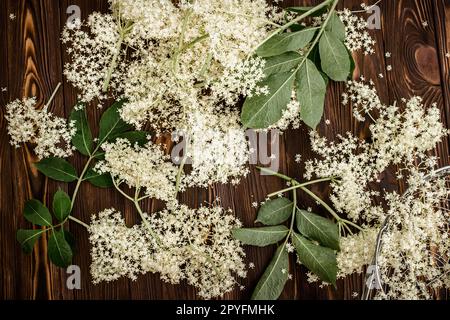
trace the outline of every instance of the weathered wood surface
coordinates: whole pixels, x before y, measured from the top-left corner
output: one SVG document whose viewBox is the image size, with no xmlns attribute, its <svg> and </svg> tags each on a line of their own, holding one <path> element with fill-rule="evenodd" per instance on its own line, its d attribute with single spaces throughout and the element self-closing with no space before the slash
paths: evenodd
<svg viewBox="0 0 450 320">
<path fill-rule="evenodd" d="M 32 196 L 47 202 L 59 186 L 71 193 L 75 187 L 48 181 L 31 166 L 35 160 L 29 150 L 9 147 L 3 108 L 0 110 L 0 299 L 196 299 L 194 288 L 183 284 L 175 286 L 165 284 L 155 275 L 144 275 L 134 282 L 123 279 L 109 284 L 91 285 L 89 273 L 89 246 L 86 231 L 76 225 L 69 226 L 78 241 L 74 262 L 82 268 L 82 290 L 67 290 L 65 271 L 52 266 L 47 260 L 45 240 L 41 240 L 31 256 L 24 255 L 15 240 L 15 231 L 21 227 L 29 227 L 22 217 L 23 203 Z M 415 95 L 422 95 L 426 103 L 437 102 L 442 111 L 442 120 L 450 124 L 450 95 L 449 80 L 450 60 L 445 54 L 450 51 L 450 0 L 383 0 L 380 4 L 382 16 L 382 29 L 370 31 L 377 40 L 376 54 L 368 56 L 356 53 L 357 68 L 354 76 L 363 75 L 374 80 L 382 98 L 386 102 Z M 0 5 L 0 87 L 8 89 L 0 92 L 0 107 L 16 98 L 36 96 L 41 105 L 48 98 L 58 82 L 64 82 L 62 70 L 67 57 L 59 40 L 62 28 L 67 19 L 67 7 L 74 4 L 80 6 L 83 20 L 93 11 L 104 11 L 108 9 L 107 0 L 1 0 Z M 183 202 L 193 207 L 220 197 L 223 206 L 232 208 L 246 225 L 252 225 L 257 211 L 250 203 L 263 200 L 267 194 L 284 186 L 276 177 L 261 177 L 253 167 L 252 172 L 238 187 L 222 185 L 192 191 L 181 196 Z M 292 279 L 286 287 L 281 299 L 353 299 L 352 292 L 361 292 L 364 281 L 363 276 L 355 275 L 338 282 L 338 289 L 321 288 L 306 281 L 305 270 L 297 265 Z M 84 183 L 75 207 L 75 215 L 85 221 L 89 221 L 89 216 L 106 208 L 114 207 L 126 214 L 127 222 L 133 223 L 135 218 L 133 206 L 112 190 L 106 192 Z M 367 135 L 367 126 L 354 122 L 349 109 L 341 106 L 340 101 L 343 85 L 332 83 L 327 96 L 325 118 L 331 121 L 330 125 L 320 124 L 320 132 L 330 138 L 350 130 L 362 138 Z M 294 156 L 299 153 L 306 159 L 312 156 L 308 144 L 308 135 L 305 129 L 286 132 L 281 141 L 281 172 L 301 179 L 303 168 L 294 162 Z M 237 290 L 225 296 L 226 299 L 247 299 L 271 257 L 274 248 L 247 248 L 248 260 L 255 263 L 256 267 L 242 283 L 247 288 L 242 291 Z M 50 109 L 59 116 L 67 116 L 76 101 L 76 91 L 65 82 Z M 445 140 L 438 148 L 441 165 L 449 165 L 449 141 Z M 401 189 L 393 176 L 387 173 L 382 181 L 387 189 Z M 343 0 L 339 6 L 360 9 L 360 0 Z M 291 1 L 284 1 L 284 6 L 313 4 L 319 1 Z M 88 112 L 93 124 L 97 122 L 100 112 L 93 107 Z M 316 206 L 310 200 L 299 194 L 301 206 Z M 327 191 L 326 186 L 315 186 L 314 191 L 324 196 Z M 82 157 L 75 157 L 72 163 L 79 168 L 83 165 Z M 159 204 L 148 201 L 144 208 L 156 210 Z M 383 54 L 388 50 L 393 56 L 388 59 Z M 392 65 L 393 71 L 387 72 L 387 65 Z M 378 78 L 379 73 L 386 74 L 383 79 Z M 8 18 L 13 13 L 17 19 Z"/>
</svg>

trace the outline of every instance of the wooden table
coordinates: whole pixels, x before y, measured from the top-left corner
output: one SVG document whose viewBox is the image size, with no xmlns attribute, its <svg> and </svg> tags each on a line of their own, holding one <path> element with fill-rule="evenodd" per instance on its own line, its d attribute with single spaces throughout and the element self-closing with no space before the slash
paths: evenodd
<svg viewBox="0 0 450 320">
<path fill-rule="evenodd" d="M 74 187 L 47 180 L 33 168 L 32 163 L 36 160 L 28 148 L 14 149 L 9 145 L 4 116 L 4 108 L 0 108 L 0 299 L 196 299 L 195 289 L 185 284 L 175 286 L 164 284 L 157 275 L 140 276 L 135 282 L 124 279 L 109 284 L 91 285 L 89 271 L 89 245 L 86 231 L 77 225 L 71 225 L 70 229 L 78 240 L 74 263 L 81 267 L 82 277 L 81 290 L 68 290 L 65 285 L 68 274 L 48 262 L 45 241 L 41 240 L 31 256 L 24 255 L 15 239 L 16 229 L 31 227 L 22 217 L 24 201 L 33 197 L 47 202 L 59 186 L 70 193 Z M 422 96 L 426 104 L 437 103 L 442 111 L 442 119 L 449 127 L 450 117 L 450 98 L 449 75 L 450 59 L 445 54 L 450 51 L 450 0 L 384 0 L 380 3 L 382 29 L 370 31 L 377 41 L 376 52 L 373 56 L 355 55 L 357 66 L 354 77 L 362 75 L 374 81 L 383 101 L 389 104 L 402 97 Z M 41 107 L 49 97 L 58 82 L 65 83 L 50 109 L 59 116 L 67 116 L 76 102 L 76 91 L 63 80 L 63 66 L 67 61 L 67 56 L 59 39 L 63 27 L 68 17 L 66 11 L 69 5 L 79 5 L 83 20 L 93 11 L 107 11 L 107 0 L 1 0 L 0 5 L 0 87 L 6 87 L 8 91 L 0 92 L 1 107 L 16 98 L 36 96 Z M 238 186 L 216 185 L 206 189 L 191 190 L 180 197 L 183 202 L 193 207 L 220 197 L 224 207 L 231 207 L 246 226 L 252 226 L 257 211 L 251 202 L 263 200 L 267 194 L 283 187 L 282 181 L 272 177 L 261 177 L 253 166 L 250 175 Z M 322 288 L 307 282 L 304 268 L 297 265 L 292 279 L 286 287 L 281 299 L 352 299 L 352 292 L 360 292 L 365 279 L 358 274 L 338 281 L 338 289 Z M 344 85 L 332 83 L 329 87 L 324 117 L 332 122 L 327 126 L 323 121 L 319 127 L 320 133 L 332 139 L 336 134 L 351 131 L 363 139 L 367 136 L 368 126 L 357 122 L 352 118 L 350 109 L 339 104 Z M 76 217 L 88 222 L 90 215 L 106 208 L 114 207 L 123 212 L 129 224 L 136 222 L 135 209 L 113 190 L 103 190 L 84 184 L 74 209 Z M 299 153 L 306 159 L 312 157 L 309 147 L 307 129 L 286 132 L 281 138 L 281 172 L 301 179 L 304 167 L 295 163 L 294 156 Z M 248 260 L 257 266 L 242 283 L 247 288 L 242 291 L 237 290 L 224 297 L 228 299 L 249 298 L 251 292 L 271 257 L 274 247 L 262 248 L 247 248 Z M 404 190 L 391 173 L 387 172 L 383 177 L 383 186 L 388 190 Z M 441 165 L 449 165 L 449 139 L 437 146 Z M 339 6 L 360 10 L 360 0 L 342 0 Z M 97 122 L 102 111 L 90 107 L 89 116 L 92 125 Z M 314 203 L 299 192 L 301 207 L 316 207 Z M 147 210 L 157 210 L 163 204 L 148 200 L 143 207 Z M 319 1 L 293 1 L 284 1 L 284 5 L 310 5 Z M 322 195 L 328 192 L 327 185 L 314 186 L 314 191 Z M 77 156 L 70 161 L 79 169 L 83 164 L 83 158 Z M 386 58 L 384 52 L 392 52 L 392 58 Z M 8 18 L 11 13 L 17 15 L 15 20 Z M 392 65 L 393 71 L 387 72 L 387 65 Z M 382 79 L 378 77 L 381 72 L 386 76 Z"/>
</svg>

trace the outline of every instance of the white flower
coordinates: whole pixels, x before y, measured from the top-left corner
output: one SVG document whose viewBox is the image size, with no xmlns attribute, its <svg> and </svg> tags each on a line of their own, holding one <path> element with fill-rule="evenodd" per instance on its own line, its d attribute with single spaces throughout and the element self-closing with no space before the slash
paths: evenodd
<svg viewBox="0 0 450 320">
<path fill-rule="evenodd" d="M 23 143 L 30 142 L 35 145 L 34 150 L 39 159 L 45 158 L 51 156 L 64 158 L 72 155 L 72 151 L 71 140 L 76 131 L 73 122 L 67 123 L 64 118 L 56 117 L 45 108 L 41 110 L 36 109 L 36 98 L 30 98 L 26 99 L 13 101 L 6 106 L 6 113 L 5 117 L 8 122 L 7 129 L 11 139 L 10 143 L 17 148 Z"/>
<path fill-rule="evenodd" d="M 245 254 L 238 241 L 232 237 L 232 230 L 242 224 L 231 215 L 227 215 L 220 207 L 193 210 L 173 202 L 169 202 L 167 210 L 145 217 L 147 222 L 130 228 L 126 226 L 121 214 L 112 209 L 106 210 L 93 217 L 89 230 L 92 249 L 91 253 L 92 257 L 91 273 L 95 283 L 103 281 L 112 281 L 124 276 L 135 279 L 138 274 L 149 272 L 159 273 L 163 280 L 172 283 L 178 283 L 183 280 L 198 288 L 200 296 L 206 299 L 219 297 L 233 289 L 236 283 L 235 276 L 242 278 L 246 276 L 245 265 L 243 261 Z"/>
<path fill-rule="evenodd" d="M 175 198 L 175 183 L 178 170 L 172 163 L 168 161 L 169 157 L 164 154 L 160 147 L 149 142 L 143 147 L 136 145 L 133 146 L 127 139 L 118 139 L 113 143 L 106 143 L 101 146 L 105 152 L 105 160 L 98 163 L 95 167 L 96 171 L 103 173 L 110 173 L 113 178 L 119 182 L 125 182 L 129 187 L 136 188 L 143 188 L 147 196 L 167 201 Z"/>
</svg>

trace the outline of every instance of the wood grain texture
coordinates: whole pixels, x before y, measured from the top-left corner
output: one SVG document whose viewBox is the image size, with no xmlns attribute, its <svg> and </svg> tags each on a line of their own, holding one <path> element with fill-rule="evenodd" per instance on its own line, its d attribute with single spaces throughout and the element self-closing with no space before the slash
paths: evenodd
<svg viewBox="0 0 450 320">
<path fill-rule="evenodd" d="M 175 286 L 162 283 L 157 275 L 143 275 L 134 282 L 124 279 L 108 284 L 92 285 L 89 274 L 89 246 L 86 231 L 77 225 L 69 225 L 77 240 L 77 250 L 73 262 L 81 267 L 82 275 L 81 290 L 66 290 L 66 270 L 56 268 L 48 263 L 45 239 L 41 240 L 31 256 L 24 255 L 15 240 L 15 231 L 21 227 L 29 227 L 22 217 L 23 203 L 33 197 L 48 203 L 59 186 L 71 194 L 74 186 L 48 181 L 32 167 L 32 163 L 36 160 L 27 148 L 15 149 L 9 147 L 3 106 L 0 115 L 0 299 L 196 299 L 195 289 L 185 284 Z M 450 51 L 450 0 L 383 0 L 380 4 L 382 15 L 382 29 L 370 31 L 377 42 L 375 55 L 354 54 L 357 65 L 354 77 L 362 75 L 374 81 L 383 101 L 389 104 L 403 97 L 422 96 L 427 104 L 436 102 L 442 110 L 442 120 L 450 126 L 450 60 L 445 54 Z M 68 58 L 60 41 L 60 34 L 68 16 L 66 12 L 69 5 L 79 5 L 84 20 L 93 11 L 105 12 L 108 8 L 107 0 L 2 0 L 0 4 L 0 40 L 3 45 L 0 51 L 0 87 L 8 89 L 0 93 L 0 107 L 17 98 L 37 96 L 39 107 L 43 105 L 58 82 L 64 82 L 63 87 L 51 107 L 51 111 L 61 116 L 67 116 L 76 102 L 76 91 L 63 80 L 62 69 Z M 216 185 L 207 189 L 195 189 L 181 195 L 180 200 L 192 207 L 214 202 L 218 196 L 223 207 L 232 209 L 245 225 L 252 226 L 257 210 L 250 205 L 255 201 L 262 201 L 267 194 L 283 187 L 282 181 L 273 177 L 261 176 L 253 166 L 250 174 L 239 186 Z M 364 281 L 363 276 L 355 275 L 338 281 L 338 289 L 324 288 L 308 283 L 304 268 L 297 265 L 282 295 L 281 299 L 353 299 L 353 292 L 361 292 Z M 339 133 L 350 131 L 364 139 L 369 131 L 367 125 L 354 121 L 349 108 L 341 105 L 340 98 L 344 88 L 342 84 L 331 83 L 328 90 L 324 117 L 332 122 L 329 126 L 322 122 L 319 126 L 319 132 L 332 140 Z M 74 208 L 75 216 L 87 222 L 90 216 L 106 208 L 114 207 L 123 212 L 129 225 L 137 221 L 133 206 L 112 190 L 100 190 L 88 184 L 83 184 Z M 281 137 L 280 152 L 280 171 L 301 180 L 304 167 L 294 162 L 295 154 L 301 154 L 304 160 L 312 157 L 307 129 L 289 130 Z M 256 266 L 242 282 L 246 289 L 242 291 L 236 290 L 226 295 L 224 299 L 248 299 L 256 283 L 270 260 L 275 248 L 253 248 L 246 248 L 248 262 L 253 262 Z M 449 165 L 449 140 L 445 139 L 438 147 L 440 165 Z M 382 177 L 385 189 L 401 191 L 404 187 L 388 172 Z M 312 207 L 320 213 L 327 214 L 303 194 L 299 193 L 301 207 Z M 360 9 L 360 0 L 341 0 L 340 8 Z M 88 117 L 93 127 L 98 121 L 101 111 L 90 107 Z M 282 3 L 286 6 L 315 4 L 321 1 L 289 0 Z M 155 201 L 146 201 L 144 210 L 155 211 L 163 206 Z M 325 197 L 329 191 L 326 185 L 316 185 L 312 191 Z M 70 160 L 80 170 L 85 160 L 79 155 Z M 384 57 L 387 50 L 393 54 L 391 58 Z M 16 14 L 16 20 L 9 19 L 10 14 Z M 393 71 L 387 72 L 387 65 L 393 66 Z M 378 78 L 379 73 L 386 75 L 383 79 Z M 439 297 L 447 298 L 445 291 Z M 291 265 L 295 262 L 292 256 Z"/>
</svg>

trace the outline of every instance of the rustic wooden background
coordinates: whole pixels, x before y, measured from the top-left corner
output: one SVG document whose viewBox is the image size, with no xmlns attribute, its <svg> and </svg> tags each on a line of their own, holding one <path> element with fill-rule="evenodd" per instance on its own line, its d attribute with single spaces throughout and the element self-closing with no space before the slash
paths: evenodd
<svg viewBox="0 0 450 320">
<path fill-rule="evenodd" d="M 67 116 L 76 101 L 76 91 L 63 79 L 63 67 L 67 57 L 59 40 L 61 31 L 68 17 L 67 7 L 74 4 L 80 6 L 83 20 L 93 11 L 107 11 L 107 0 L 1 0 L 0 5 L 0 87 L 8 89 L 0 91 L 0 299 L 196 299 L 195 290 L 186 284 L 175 286 L 165 284 L 155 275 L 140 276 L 134 283 L 125 279 L 109 284 L 91 285 L 89 273 L 89 246 L 86 231 L 77 225 L 69 226 L 78 241 L 74 262 L 82 268 L 82 290 L 66 290 L 66 272 L 53 266 L 47 260 L 45 241 L 41 240 L 32 255 L 24 255 L 15 239 L 16 229 L 30 226 L 22 217 L 23 203 L 33 197 L 47 202 L 59 186 L 71 193 L 75 187 L 48 181 L 31 166 L 35 159 L 28 148 L 12 149 L 8 143 L 3 105 L 16 98 L 37 96 L 40 106 L 44 104 L 59 81 L 64 83 L 50 110 L 61 116 Z M 449 101 L 450 59 L 445 56 L 450 50 L 450 0 L 382 0 L 380 4 L 382 15 L 382 29 L 371 32 L 377 41 L 376 52 L 373 56 L 354 55 L 358 65 L 354 76 L 363 75 L 374 80 L 382 98 L 386 102 L 415 95 L 422 95 L 427 103 L 437 102 L 442 111 L 442 120 L 449 125 L 450 117 Z M 217 185 L 207 189 L 192 190 L 180 196 L 183 202 L 193 207 L 220 197 L 224 207 L 231 207 L 247 226 L 252 226 L 257 211 L 250 205 L 254 201 L 261 201 L 269 193 L 284 186 L 278 178 L 261 177 L 253 167 L 252 174 L 237 187 Z M 352 293 L 362 291 L 363 277 L 356 275 L 338 281 L 338 289 L 322 288 L 307 283 L 304 269 L 296 265 L 293 280 L 289 281 L 281 299 L 353 299 Z M 74 210 L 76 217 L 88 222 L 90 215 L 106 208 L 114 207 L 125 213 L 128 223 L 134 223 L 135 209 L 113 190 L 106 191 L 84 183 Z M 348 108 L 341 106 L 340 101 L 343 85 L 332 83 L 329 89 L 326 105 L 325 118 L 332 120 L 330 125 L 320 124 L 321 133 L 331 138 L 337 134 L 352 131 L 363 139 L 367 133 L 367 126 L 354 121 Z M 309 150 L 307 130 L 288 131 L 281 139 L 281 172 L 301 178 L 303 168 L 294 162 L 295 154 L 301 153 L 304 159 L 312 156 Z M 268 262 L 275 248 L 247 248 L 248 260 L 254 262 L 256 267 L 243 282 L 245 291 L 237 290 L 225 296 L 226 299 L 247 299 Z M 449 164 L 449 141 L 445 140 L 437 149 L 443 165 Z M 383 179 L 384 187 L 390 190 L 403 190 L 388 172 Z M 342 0 L 339 8 L 360 9 L 361 0 Z M 93 107 L 88 112 L 92 124 L 97 123 L 100 112 Z M 293 1 L 284 1 L 284 5 L 310 5 L 319 1 Z M 304 194 L 299 194 L 302 207 L 315 206 Z M 161 204 L 149 201 L 144 205 L 147 210 L 159 208 Z M 72 161 L 79 169 L 83 164 L 83 159 L 77 156 Z M 323 194 L 327 192 L 326 186 L 316 186 L 314 191 Z M 390 59 L 385 58 L 385 51 L 393 53 Z M 386 66 L 392 64 L 393 70 L 387 73 Z M 15 21 L 9 18 L 10 13 L 16 15 Z M 378 77 L 379 72 L 385 74 L 384 80 Z"/>
</svg>

